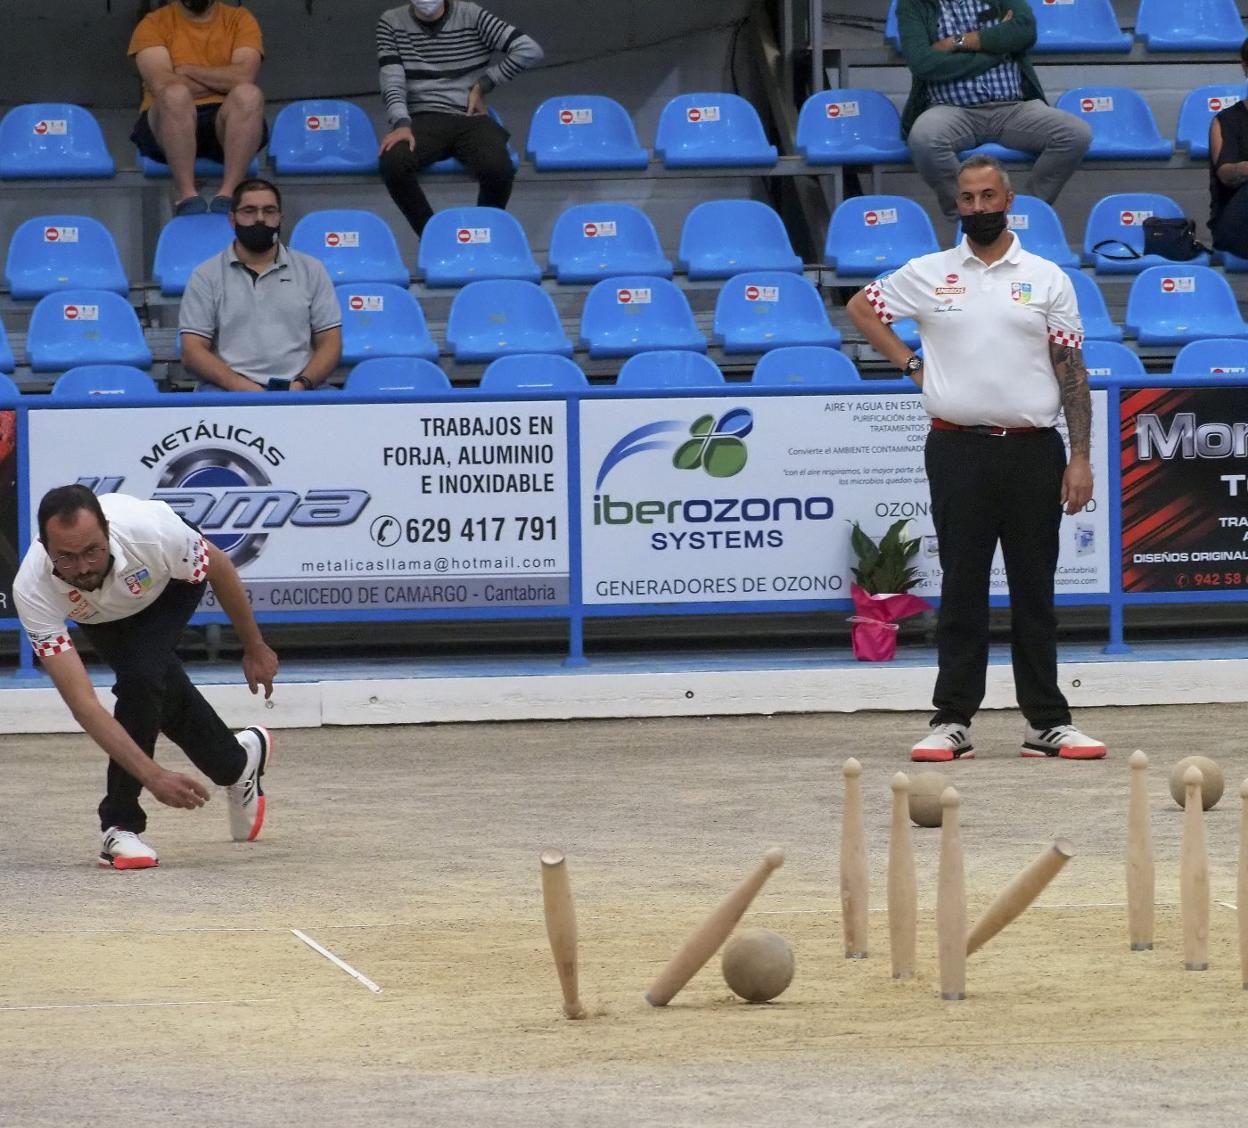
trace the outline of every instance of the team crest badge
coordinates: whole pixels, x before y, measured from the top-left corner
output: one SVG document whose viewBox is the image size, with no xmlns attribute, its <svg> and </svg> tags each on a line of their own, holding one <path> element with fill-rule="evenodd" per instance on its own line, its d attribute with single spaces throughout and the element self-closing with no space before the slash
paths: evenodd
<svg viewBox="0 0 1248 1128">
<path fill-rule="evenodd" d="M 132 595 L 138 596 L 151 587 L 153 582 L 150 572 L 146 567 L 124 577 L 124 581 Z"/>
<path fill-rule="evenodd" d="M 1027 304 L 1031 301 L 1032 293 L 1032 284 L 1028 282 L 1011 282 L 1011 297 L 1014 302 L 1021 304 Z"/>
</svg>

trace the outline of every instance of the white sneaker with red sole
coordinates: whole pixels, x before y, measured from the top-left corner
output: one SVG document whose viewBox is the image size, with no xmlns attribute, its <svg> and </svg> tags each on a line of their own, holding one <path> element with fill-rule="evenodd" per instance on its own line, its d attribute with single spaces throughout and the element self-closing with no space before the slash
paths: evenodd
<svg viewBox="0 0 1248 1128">
<path fill-rule="evenodd" d="M 1107 749 L 1103 743 L 1081 732 L 1072 725 L 1068 724 L 1039 729 L 1026 724 L 1020 755 L 1024 757 L 1087 760 L 1101 759 L 1106 756 Z"/>
<path fill-rule="evenodd" d="M 226 788 L 231 834 L 235 841 L 254 841 L 259 835 L 265 818 L 267 802 L 260 779 L 265 774 L 272 749 L 272 739 L 268 730 L 260 726 L 250 726 L 235 736 L 246 753 L 246 763 L 242 774 L 236 783 Z"/>
<path fill-rule="evenodd" d="M 158 866 L 158 855 L 154 848 L 142 840 L 138 833 L 114 827 L 103 832 L 102 844 L 98 859 L 98 867 L 125 870 L 152 868 Z"/>
<path fill-rule="evenodd" d="M 915 762 L 947 762 L 958 759 L 974 759 L 974 753 L 967 726 L 954 723 L 932 725 L 928 735 L 913 745 L 911 752 L 911 760 Z"/>
</svg>

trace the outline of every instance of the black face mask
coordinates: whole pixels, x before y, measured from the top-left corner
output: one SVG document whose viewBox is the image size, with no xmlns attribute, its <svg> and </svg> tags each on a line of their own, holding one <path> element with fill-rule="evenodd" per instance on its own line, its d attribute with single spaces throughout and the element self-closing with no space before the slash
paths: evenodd
<svg viewBox="0 0 1248 1128">
<path fill-rule="evenodd" d="M 234 230 L 237 241 L 244 249 L 257 254 L 270 250 L 277 242 L 280 234 L 280 227 L 272 227 L 262 222 L 246 225 L 236 224 Z"/>
<path fill-rule="evenodd" d="M 967 214 L 960 217 L 963 231 L 970 242 L 980 246 L 990 246 L 1006 230 L 1008 219 L 1006 211 L 991 211 L 987 212 Z"/>
<path fill-rule="evenodd" d="M 211 6 L 213 0 L 181 0 L 184 7 L 193 15 L 203 15 Z"/>
</svg>

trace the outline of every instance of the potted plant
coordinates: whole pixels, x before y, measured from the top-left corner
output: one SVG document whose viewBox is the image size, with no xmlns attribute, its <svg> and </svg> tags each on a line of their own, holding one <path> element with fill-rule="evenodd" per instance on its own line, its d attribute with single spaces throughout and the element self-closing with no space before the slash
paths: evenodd
<svg viewBox="0 0 1248 1128">
<path fill-rule="evenodd" d="M 903 519 L 893 523 L 877 544 L 855 521 L 851 530 L 851 545 L 859 566 L 851 569 L 856 582 L 850 584 L 856 614 L 851 617 L 853 651 L 856 658 L 866 661 L 890 660 L 895 656 L 898 620 L 920 613 L 930 607 L 926 601 L 909 593 L 921 580 L 912 562 L 919 549 L 920 539 L 905 534 L 908 522 Z"/>
</svg>

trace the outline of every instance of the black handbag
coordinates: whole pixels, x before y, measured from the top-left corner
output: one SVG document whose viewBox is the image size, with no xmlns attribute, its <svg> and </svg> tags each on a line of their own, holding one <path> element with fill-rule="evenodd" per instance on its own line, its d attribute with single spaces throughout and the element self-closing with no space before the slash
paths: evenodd
<svg viewBox="0 0 1248 1128">
<path fill-rule="evenodd" d="M 1144 240 L 1142 253 L 1119 239 L 1105 239 L 1093 245 L 1092 251 L 1114 261 L 1131 261 L 1149 255 L 1156 255 L 1171 261 L 1182 262 L 1190 261 L 1210 251 L 1195 238 L 1196 223 L 1187 217 L 1170 218 L 1150 217 L 1143 221 Z M 1112 254 L 1102 248 L 1120 247 L 1126 254 Z"/>
</svg>

